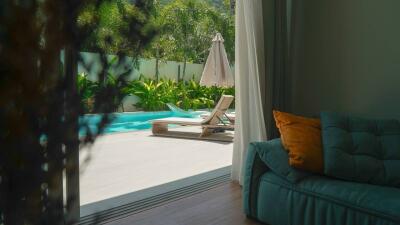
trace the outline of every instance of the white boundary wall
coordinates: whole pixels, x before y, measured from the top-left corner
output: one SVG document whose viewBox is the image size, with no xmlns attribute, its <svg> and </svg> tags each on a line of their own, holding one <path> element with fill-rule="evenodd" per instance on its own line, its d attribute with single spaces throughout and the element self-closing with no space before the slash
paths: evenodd
<svg viewBox="0 0 400 225">
<path fill-rule="evenodd" d="M 100 62 L 100 57 L 98 53 L 81 52 L 80 54 L 85 64 L 91 66 L 90 69 L 86 69 L 81 63 L 78 66 L 78 73 L 84 72 L 88 74 L 89 79 L 95 81 L 97 78 L 97 73 L 102 70 L 102 65 Z M 159 61 L 159 78 L 167 78 L 177 80 L 178 78 L 179 65 L 180 67 L 180 77 L 183 73 L 183 62 L 169 61 Z M 139 68 L 133 70 L 129 76 L 129 80 L 137 79 L 141 74 L 145 77 L 150 78 L 155 78 L 155 71 L 156 59 L 139 59 Z M 185 75 L 184 80 L 189 80 L 193 78 L 198 81 L 200 80 L 204 65 L 202 64 L 186 63 L 186 71 Z M 127 70 L 127 68 L 120 67 L 118 68 L 113 68 L 110 70 L 113 74 L 117 75 Z M 107 60 L 111 61 L 115 56 L 109 55 Z M 132 62 L 131 58 L 127 56 L 127 63 Z"/>
</svg>

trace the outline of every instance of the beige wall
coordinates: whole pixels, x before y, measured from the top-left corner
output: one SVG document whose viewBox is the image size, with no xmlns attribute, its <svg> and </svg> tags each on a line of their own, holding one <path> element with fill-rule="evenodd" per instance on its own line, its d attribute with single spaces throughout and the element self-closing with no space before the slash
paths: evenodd
<svg viewBox="0 0 400 225">
<path fill-rule="evenodd" d="M 178 65 L 180 65 L 180 69 L 181 77 L 183 72 L 183 62 L 167 61 L 162 61 L 159 65 L 160 78 L 164 78 L 177 79 L 178 71 Z M 142 74 L 149 77 L 155 78 L 155 68 L 156 60 L 154 59 L 141 60 L 140 70 L 135 71 L 137 76 L 137 74 Z M 193 78 L 196 80 L 200 80 L 202 74 L 203 68 L 203 64 L 199 64 L 187 63 L 186 67 L 186 71 L 185 80 Z"/>
<path fill-rule="evenodd" d="M 400 1 L 394 0 L 295 0 L 293 7 L 295 11 L 293 39 L 293 53 L 292 57 L 293 67 L 291 77 L 289 101 L 293 112 L 306 115 L 317 115 L 319 111 L 324 110 L 342 111 L 371 116 L 400 118 L 400 12 Z"/>
<path fill-rule="evenodd" d="M 78 67 L 78 73 L 84 72 L 89 74 L 89 79 L 96 80 L 97 78 L 97 73 L 101 70 L 102 66 L 101 66 L 99 54 L 82 52 L 81 55 L 83 60 L 86 64 L 90 64 L 93 66 L 89 69 L 91 70 L 87 69 L 80 64 Z M 146 77 L 151 78 L 155 78 L 155 71 L 156 59 L 141 59 L 139 63 L 139 68 L 134 70 L 129 77 L 131 80 L 136 79 L 142 74 Z M 181 77 L 183 72 L 183 62 L 167 61 L 160 61 L 159 68 L 160 78 L 164 78 L 177 79 L 178 73 L 178 67 L 180 64 L 180 71 Z M 201 64 L 187 63 L 185 81 L 193 78 L 196 80 L 200 80 L 204 66 Z M 116 74 L 126 71 L 123 67 L 111 70 Z M 114 56 L 109 56 L 110 61 Z"/>
</svg>

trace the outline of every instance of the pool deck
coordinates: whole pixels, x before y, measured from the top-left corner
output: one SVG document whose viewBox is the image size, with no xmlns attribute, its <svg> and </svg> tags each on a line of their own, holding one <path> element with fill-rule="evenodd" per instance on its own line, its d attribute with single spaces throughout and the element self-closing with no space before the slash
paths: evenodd
<svg viewBox="0 0 400 225">
<path fill-rule="evenodd" d="M 231 165 L 233 145 L 233 143 L 198 140 L 158 137 L 152 135 L 150 130 L 110 134 L 99 137 L 93 146 L 81 148 L 80 155 L 80 203 L 83 205 L 118 196 L 185 178 L 202 173 Z M 200 132 L 200 128 L 194 127 L 172 128 L 172 130 Z"/>
</svg>

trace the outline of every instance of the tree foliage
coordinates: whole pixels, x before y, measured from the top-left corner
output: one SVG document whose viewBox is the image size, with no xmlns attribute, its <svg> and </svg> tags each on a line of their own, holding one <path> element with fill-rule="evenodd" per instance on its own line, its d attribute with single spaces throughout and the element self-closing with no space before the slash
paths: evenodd
<svg viewBox="0 0 400 225">
<path fill-rule="evenodd" d="M 225 45 L 229 59 L 233 62 L 234 58 L 234 22 L 233 17 L 226 12 L 217 9 L 205 1 L 193 0 L 173 0 L 167 4 L 159 6 L 158 9 L 160 12 L 157 18 L 158 24 L 163 28 L 160 32 L 159 38 L 162 40 L 169 40 L 167 44 L 159 43 L 165 48 L 167 60 L 182 61 L 186 60 L 192 62 L 200 63 L 204 62 L 207 56 L 208 49 L 211 45 L 211 41 L 217 32 L 221 33 L 225 40 Z M 154 39 L 156 43 L 160 39 Z"/>
<path fill-rule="evenodd" d="M 217 8 L 207 1 L 193 0 L 173 0 L 169 1 L 161 1 L 156 2 L 155 12 L 153 14 L 153 23 L 161 29 L 156 39 L 151 43 L 151 47 L 146 50 L 144 56 L 158 60 L 167 60 L 184 62 L 183 75 L 185 72 L 186 62 L 200 63 L 204 63 L 208 55 L 209 49 L 211 45 L 211 41 L 218 31 L 221 33 L 225 40 L 224 42 L 228 57 L 231 63 L 234 63 L 234 18 L 230 11 L 230 7 L 223 2 L 219 4 L 222 6 Z"/>
<path fill-rule="evenodd" d="M 148 2 L 154 3 L 154 10 L 152 10 L 149 19 L 148 27 L 156 27 L 159 32 L 157 36 L 147 49 L 143 52 L 142 57 L 156 59 L 155 74 L 158 78 L 158 69 L 160 64 L 166 60 L 184 62 L 183 74 L 185 72 L 186 62 L 200 63 L 204 63 L 207 58 L 212 39 L 218 31 L 221 33 L 225 40 L 224 44 L 227 52 L 228 58 L 233 65 L 234 61 L 234 16 L 231 11 L 231 4 L 232 0 L 210 0 L 206 1 L 198 0 L 157 0 Z M 113 1 L 105 1 L 100 4 L 91 2 L 85 6 L 85 8 L 78 18 L 79 26 L 87 26 L 98 20 L 98 27 L 90 32 L 89 38 L 85 41 L 81 51 L 97 52 L 100 48 L 109 54 L 114 54 L 118 52 L 123 52 L 127 54 L 134 54 L 135 48 L 126 36 L 122 35 L 128 27 L 127 18 L 131 17 L 140 19 L 144 18 L 138 10 L 131 4 L 129 0 L 117 0 Z"/>
<path fill-rule="evenodd" d="M 130 55 L 138 54 L 135 51 L 138 43 L 132 42 L 130 37 L 126 35 L 130 28 L 130 21 L 133 19 L 138 21 L 142 24 L 146 24 L 141 32 L 146 32 L 150 29 L 154 29 L 151 24 L 146 20 L 149 20 L 149 15 L 145 15 L 143 11 L 127 0 L 115 0 L 111 1 L 104 1 L 98 2 L 89 0 L 78 17 L 78 26 L 81 27 L 92 26 L 94 23 L 98 25 L 93 29 L 91 31 L 88 37 L 84 42 L 81 50 L 92 52 L 96 52 L 100 49 L 109 54 L 124 53 Z M 147 7 L 152 8 L 152 1 L 147 1 L 148 6 Z"/>
</svg>

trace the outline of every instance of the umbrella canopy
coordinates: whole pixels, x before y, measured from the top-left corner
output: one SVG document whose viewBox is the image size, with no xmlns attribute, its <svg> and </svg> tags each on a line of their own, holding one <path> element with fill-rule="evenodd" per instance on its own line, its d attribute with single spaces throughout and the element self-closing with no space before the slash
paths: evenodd
<svg viewBox="0 0 400 225">
<path fill-rule="evenodd" d="M 229 87 L 234 85 L 234 79 L 232 75 L 227 56 L 225 49 L 223 44 L 224 40 L 221 34 L 217 33 L 213 40 L 212 46 L 204 68 L 200 82 L 201 85 L 210 86 Z"/>
</svg>

